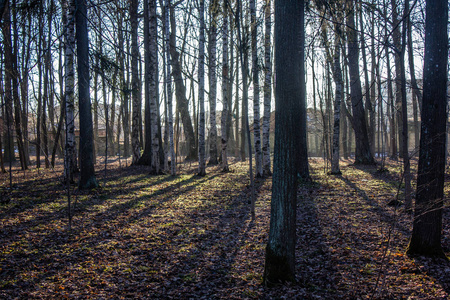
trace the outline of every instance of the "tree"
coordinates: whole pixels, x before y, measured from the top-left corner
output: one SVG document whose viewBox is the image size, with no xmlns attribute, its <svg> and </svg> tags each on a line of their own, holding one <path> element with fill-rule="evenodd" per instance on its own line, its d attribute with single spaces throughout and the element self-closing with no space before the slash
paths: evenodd
<svg viewBox="0 0 450 300">
<path fill-rule="evenodd" d="M 5 74 L 4 78 L 5 82 L 4 87 L 4 102 L 5 108 L 4 110 L 6 118 L 6 124 L 4 156 L 4 160 L 7 162 L 15 161 L 13 136 L 12 132 L 13 126 L 13 85 L 12 87 L 14 69 L 13 58 L 13 49 L 11 33 L 11 22 L 9 0 L 5 5 L 2 26 L 3 40 L 5 56 L 4 57 Z"/>
<path fill-rule="evenodd" d="M 448 34 L 446 29 L 448 24 L 448 1 L 426 0 L 425 38 L 424 73 L 423 99 L 421 115 L 421 132 L 417 186 L 416 203 L 414 215 L 413 229 L 408 249 L 408 254 L 433 255 L 445 257 L 441 244 L 443 195 L 445 166 L 447 107 L 447 94 Z"/>
<path fill-rule="evenodd" d="M 65 106 L 66 104 L 65 113 L 66 127 L 65 160 L 65 178 L 71 182 L 73 182 L 73 174 L 77 165 L 76 161 L 75 138 L 74 99 L 74 63 L 75 41 L 75 24 L 74 19 L 75 9 L 74 0 L 65 0 L 65 9 L 66 19 L 65 27 L 66 27 L 64 36 L 65 40 L 65 46 L 64 50 L 65 60 Z"/>
<path fill-rule="evenodd" d="M 263 173 L 262 164 L 261 139 L 260 130 L 260 108 L 259 101 L 260 103 L 259 89 L 259 70 L 257 50 L 257 31 L 256 8 L 256 0 L 250 0 L 249 3 L 250 7 L 251 25 L 251 38 L 252 60 L 253 99 L 253 125 L 255 154 L 256 172 L 256 177 L 262 177 Z"/>
<path fill-rule="evenodd" d="M 169 14 L 170 6 L 170 0 L 165 0 L 164 12 L 165 32 L 165 44 L 166 66 L 165 70 L 166 86 L 166 104 L 167 102 L 166 110 L 167 118 L 166 127 L 168 131 L 168 152 L 166 155 L 166 159 L 167 161 L 169 154 L 171 159 L 170 172 L 172 176 L 176 175 L 176 164 L 174 148 L 173 133 L 173 124 L 172 101 L 172 86 L 171 73 L 172 61 L 170 53 L 171 45 L 170 39 L 175 38 L 175 33 L 170 32 Z M 175 55 L 177 59 L 177 53 L 175 49 Z M 175 22 L 173 19 L 173 24 Z"/>
<path fill-rule="evenodd" d="M 130 7 L 131 31 L 131 72 L 132 80 L 131 78 L 132 100 L 133 109 L 132 114 L 132 134 L 131 138 L 132 150 L 132 162 L 133 164 L 137 163 L 140 157 L 140 149 L 139 134 L 141 125 L 140 124 L 141 93 L 140 92 L 138 62 L 139 57 L 138 38 L 138 10 L 139 0 L 131 0 Z"/>
<path fill-rule="evenodd" d="M 340 26 L 338 22 L 336 22 L 335 29 L 335 43 L 334 52 L 333 71 L 333 75 L 335 83 L 335 90 L 334 113 L 333 135 L 332 150 L 331 174 L 341 174 L 339 166 L 339 162 L 340 156 L 339 157 L 340 123 L 340 117 L 341 99 L 343 92 L 343 84 L 341 68 L 340 57 L 340 46 L 341 48 L 340 39 Z"/>
<path fill-rule="evenodd" d="M 198 83 L 199 93 L 198 97 L 199 105 L 199 113 L 198 148 L 199 153 L 198 157 L 199 163 L 198 176 L 206 176 L 205 161 L 205 121 L 204 98 L 204 77 L 205 73 L 204 69 L 205 31 L 204 8 L 204 0 L 200 0 L 199 11 L 199 16 L 200 28 L 198 60 L 199 61 L 198 70 L 198 77 L 199 85 Z"/>
<path fill-rule="evenodd" d="M 347 12 L 346 20 L 347 32 L 348 54 L 348 63 L 350 79 L 350 89 L 353 117 L 353 124 L 355 135 L 356 144 L 355 153 L 355 164 L 375 164 L 370 147 L 366 123 L 366 120 L 362 98 L 363 100 L 359 69 L 359 47 L 357 39 L 357 34 L 355 25 L 354 6 L 354 1 L 346 1 L 346 14 Z"/>
<path fill-rule="evenodd" d="M 209 30 L 208 41 L 208 70 L 209 92 L 210 121 L 209 141 L 210 145 L 210 157 L 208 165 L 218 165 L 217 137 L 216 114 L 217 81 L 216 70 L 216 54 L 217 32 L 217 19 L 219 8 L 219 0 L 212 0 L 210 3 L 210 12 L 211 16 L 210 18 L 211 22 Z"/>
<path fill-rule="evenodd" d="M 176 101 L 177 110 L 180 114 L 184 132 L 187 144 L 188 152 L 186 159 L 193 160 L 197 158 L 198 152 L 196 147 L 194 130 L 189 112 L 189 104 L 186 95 L 186 87 L 182 75 L 182 70 L 180 54 L 177 49 L 176 40 L 176 25 L 175 10 L 172 5 L 170 8 L 170 38 L 169 40 L 171 61 L 170 62 L 172 75 L 175 87 Z"/>
<path fill-rule="evenodd" d="M 302 80 L 304 71 L 302 67 L 304 63 L 302 55 L 291 55 L 300 53 L 304 40 L 299 38 L 304 30 L 304 0 L 275 0 L 275 71 L 277 75 L 275 90 L 275 116 L 276 120 L 275 133 L 273 179 L 270 224 L 269 239 L 266 249 L 264 276 L 264 284 L 268 286 L 282 282 L 295 280 L 295 247 L 298 159 L 299 153 L 298 148 L 300 127 L 298 114 L 305 103 L 305 97 Z"/>
<path fill-rule="evenodd" d="M 270 41 L 271 37 L 271 0 L 267 0 L 264 10 L 265 22 L 264 49 L 265 49 L 264 58 L 264 64 L 265 62 L 264 71 L 264 104 L 263 127 L 262 142 L 263 164 L 263 176 L 269 176 L 273 173 L 271 171 L 270 150 L 270 125 L 271 103 L 271 95 L 272 91 L 271 87 L 272 83 L 271 81 L 272 73 L 271 50 L 271 45 Z"/>
<path fill-rule="evenodd" d="M 222 44 L 223 48 L 222 55 L 222 103 L 223 107 L 221 119 L 221 134 L 222 166 L 222 172 L 229 172 L 227 149 L 228 143 L 227 126 L 227 122 L 229 111 L 228 102 L 229 92 L 228 94 L 229 80 L 228 45 L 228 0 L 223 0 L 223 6 L 222 39 Z"/>
<path fill-rule="evenodd" d="M 78 67 L 78 82 L 80 130 L 80 178 L 79 187 L 82 189 L 90 189 L 98 186 L 95 175 L 93 159 L 93 128 L 90 97 L 89 90 L 89 49 L 87 21 L 87 9 L 85 0 L 74 0 L 77 8 L 75 15 L 77 49 Z"/>
</svg>

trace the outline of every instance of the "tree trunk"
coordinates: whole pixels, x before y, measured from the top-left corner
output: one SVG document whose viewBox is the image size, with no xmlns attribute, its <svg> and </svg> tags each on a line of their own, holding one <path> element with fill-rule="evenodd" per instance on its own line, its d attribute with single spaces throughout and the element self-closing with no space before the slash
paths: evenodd
<svg viewBox="0 0 450 300">
<path fill-rule="evenodd" d="M 275 116 L 276 120 L 275 135 L 274 169 L 271 208 L 269 239 L 266 249 L 265 265 L 263 282 L 267 287 L 286 281 L 295 281 L 295 254 L 296 232 L 297 178 L 299 169 L 298 162 L 299 153 L 298 148 L 300 140 L 299 133 L 302 126 L 298 123 L 301 106 L 306 103 L 303 86 L 304 69 L 300 66 L 304 64 L 302 55 L 291 55 L 302 51 L 304 40 L 299 38 L 304 30 L 304 1 L 290 0 L 275 0 L 275 7 L 275 58 L 275 71 L 277 75 L 277 83 L 275 88 L 276 102 Z"/>
<path fill-rule="evenodd" d="M 172 91 L 171 84 L 172 86 L 171 73 L 172 61 L 170 51 L 172 46 L 170 45 L 171 34 L 175 39 L 175 32 L 170 32 L 169 14 L 170 4 L 170 0 L 165 0 L 164 14 L 165 26 L 165 44 L 166 66 L 166 93 L 167 101 L 167 120 L 166 127 L 168 128 L 168 132 L 169 144 L 168 143 L 169 152 L 166 156 L 168 157 L 170 154 L 171 161 L 170 168 L 170 172 L 172 176 L 176 176 L 176 162 L 174 149 L 173 130 L 173 123 L 172 100 Z M 182 80 L 178 84 L 183 85 Z M 178 59 L 177 55 L 174 56 Z"/>
<path fill-rule="evenodd" d="M 256 173 L 256 177 L 263 177 L 262 160 L 261 143 L 260 120 L 260 100 L 259 89 L 260 91 L 259 82 L 259 68 L 257 50 L 257 31 L 256 6 L 256 0 L 250 0 L 249 3 L 250 7 L 251 27 L 251 40 L 252 60 L 253 94 L 253 125 L 254 141 L 255 153 Z"/>
<path fill-rule="evenodd" d="M 408 147 L 408 125 L 407 110 L 406 87 L 406 76 L 404 55 L 406 50 L 406 22 L 404 21 L 402 26 L 402 39 L 399 57 L 400 59 L 401 90 L 401 94 L 402 118 L 402 152 L 404 169 L 403 172 L 404 174 L 405 188 L 404 192 L 405 196 L 405 209 L 409 212 L 412 208 L 411 185 L 410 163 Z M 409 11 L 409 0 L 405 1 L 404 19 L 408 17 Z"/>
<path fill-rule="evenodd" d="M 272 75 L 271 56 L 271 10 L 271 0 L 267 0 L 264 8 L 265 24 L 264 47 L 265 52 L 264 55 L 264 105 L 263 128 L 263 140 L 262 144 L 263 166 L 263 176 L 271 176 L 270 145 L 270 125 L 271 103 L 271 95 L 272 91 L 271 86 L 272 84 L 271 79 Z"/>
<path fill-rule="evenodd" d="M 65 103 L 66 107 L 65 111 L 66 115 L 66 133 L 65 156 L 65 175 L 66 179 L 73 183 L 73 174 L 77 165 L 76 158 L 75 131 L 74 108 L 74 83 L 75 81 L 74 66 L 75 36 L 75 28 L 74 17 L 75 9 L 74 0 L 65 0 L 67 17 L 66 18 L 66 27 L 67 29 L 65 37 Z"/>
<path fill-rule="evenodd" d="M 448 35 L 446 30 L 448 19 L 448 5 L 447 1 L 427 0 L 426 5 L 425 36 L 424 77 L 423 98 L 421 117 L 421 134 L 416 201 L 412 235 L 407 252 L 411 254 L 428 255 L 445 257 L 441 244 L 442 224 L 442 210 L 444 198 L 443 190 L 444 184 L 446 137 L 447 107 L 447 77 L 448 51 Z"/>
<path fill-rule="evenodd" d="M 11 20 L 9 2 L 7 2 L 5 7 L 3 19 L 2 28 L 4 40 L 3 40 L 5 56 L 4 57 L 5 79 L 4 90 L 4 95 L 5 115 L 6 119 L 5 126 L 6 124 L 5 136 L 4 161 L 9 162 L 15 161 L 14 149 L 13 132 L 12 134 L 13 126 L 13 87 L 12 85 L 14 69 L 13 58 L 12 39 L 11 36 Z"/>
<path fill-rule="evenodd" d="M 198 97 L 199 105 L 199 118 L 198 141 L 199 139 L 198 146 L 199 151 L 198 156 L 199 161 L 198 174 L 200 176 L 206 176 L 205 159 L 205 119 L 204 96 L 205 93 L 204 88 L 204 78 L 205 72 L 204 68 L 205 44 L 205 34 L 204 5 L 204 0 L 200 0 L 199 11 L 200 33 L 199 41 L 198 68 L 198 83 L 199 93 Z"/>
<path fill-rule="evenodd" d="M 89 49 L 87 21 L 87 9 L 85 0 L 76 0 L 76 5 L 77 9 L 75 14 L 76 30 L 77 51 L 78 65 L 79 107 L 80 129 L 80 163 L 81 169 L 79 187 L 82 189 L 91 189 L 98 186 L 95 175 L 93 159 L 93 129 L 90 98 L 89 93 Z"/>
<path fill-rule="evenodd" d="M 209 30 L 208 51 L 209 60 L 208 63 L 209 96 L 210 118 L 210 130 L 209 135 L 210 151 L 210 157 L 208 165 L 218 165 L 217 135 L 216 116 L 217 81 L 216 72 L 216 54 L 217 32 L 217 18 L 218 14 L 219 6 L 218 0 L 212 0 L 210 6 L 211 18 L 211 22 Z"/>
<path fill-rule="evenodd" d="M 170 64 L 172 69 L 172 74 L 176 90 L 176 106 L 180 113 L 187 145 L 188 151 L 186 159 L 191 160 L 197 159 L 198 152 L 195 146 L 195 135 L 189 111 L 188 99 L 186 97 L 186 88 L 183 80 L 180 59 L 180 55 L 176 47 L 176 25 L 174 8 L 170 6 L 170 39 L 169 41 L 171 60 Z"/>
<path fill-rule="evenodd" d="M 136 164 L 140 157 L 140 145 L 139 136 L 141 124 L 140 121 L 141 110 L 140 112 L 141 104 L 141 94 L 139 82 L 139 78 L 138 61 L 139 57 L 138 38 L 138 10 L 139 0 L 131 0 L 130 7 L 131 33 L 131 67 L 132 77 L 131 81 L 132 97 L 132 103 L 133 107 L 132 114 L 132 134 L 131 138 L 132 150 L 133 155 L 132 158 L 132 164 Z"/>
<path fill-rule="evenodd" d="M 335 43 L 334 52 L 333 71 L 333 75 L 335 83 L 335 90 L 334 113 L 333 136 L 332 151 L 331 174 L 341 174 L 339 166 L 339 161 L 340 157 L 339 152 L 340 141 L 339 137 L 340 133 L 340 117 L 341 99 L 343 92 L 343 84 L 341 67 L 340 58 L 340 39 L 339 34 L 340 30 L 340 26 L 336 22 L 335 29 Z"/>
<path fill-rule="evenodd" d="M 354 129 L 356 143 L 355 154 L 355 164 L 375 164 L 371 150 L 366 125 L 366 121 L 363 103 L 362 100 L 363 99 L 359 72 L 359 46 L 357 41 L 357 37 L 354 16 L 353 1 L 346 2 L 347 8 L 347 17 L 346 21 L 347 29 L 348 55 L 348 60 L 350 80 L 351 95 Z"/>
<path fill-rule="evenodd" d="M 152 155 L 151 168 L 151 172 L 154 174 L 160 174 L 161 170 L 160 165 L 160 153 L 164 152 L 160 150 L 161 142 L 160 144 L 161 136 L 159 106 L 159 91 L 158 62 L 157 25 L 156 0 L 151 0 L 149 7 L 149 51 L 150 49 L 149 58 L 149 64 L 150 102 L 151 146 Z"/>
<path fill-rule="evenodd" d="M 15 37 L 14 42 L 12 57 L 13 62 L 12 77 L 12 94 L 14 105 L 14 121 L 16 133 L 16 139 L 19 156 L 22 170 L 28 169 L 27 162 L 25 158 L 24 145 L 22 131 L 22 113 L 20 100 L 19 85 L 18 55 L 18 39 Z M 13 31 L 18 33 L 17 24 L 17 14 L 16 1 L 12 1 L 13 23 Z"/>
<path fill-rule="evenodd" d="M 223 108 L 221 118 L 221 143 L 222 171 L 227 172 L 229 171 L 227 150 L 228 144 L 227 128 L 228 112 L 229 108 L 228 107 L 228 99 L 229 95 L 228 91 L 229 83 L 229 73 L 228 50 L 228 4 L 227 6 L 228 1 L 224 0 L 223 5 L 222 40 L 223 49 L 222 54 L 222 102 Z"/>
</svg>

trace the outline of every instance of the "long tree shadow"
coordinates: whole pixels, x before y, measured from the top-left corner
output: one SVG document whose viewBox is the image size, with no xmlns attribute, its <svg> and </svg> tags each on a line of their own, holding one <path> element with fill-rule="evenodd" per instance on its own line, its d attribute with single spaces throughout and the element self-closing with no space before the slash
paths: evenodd
<svg viewBox="0 0 450 300">
<path fill-rule="evenodd" d="M 125 226 L 128 222 L 125 217 L 118 218 L 122 215 L 127 216 L 127 211 L 133 208 L 141 202 L 163 194 L 167 192 L 167 197 L 162 199 L 157 203 L 153 202 L 149 205 L 154 208 L 166 201 L 170 201 L 173 195 L 182 193 L 194 189 L 196 185 L 192 185 L 195 180 L 191 175 L 190 178 L 176 182 L 168 186 L 161 190 L 112 205 L 105 211 L 101 211 L 89 217 L 88 221 L 75 227 L 72 232 L 73 240 L 68 237 L 67 233 L 59 230 L 52 228 L 44 233 L 33 233 L 33 239 L 26 243 L 27 247 L 24 251 L 19 251 L 15 254 L 9 254 L 6 260 L 2 264 L 2 268 L 5 282 L 12 282 L 12 278 L 15 278 L 21 270 L 30 268 L 30 258 L 34 261 L 33 265 L 38 269 L 46 268 L 54 260 L 75 264 L 82 262 L 87 255 L 85 247 L 81 248 L 80 250 L 70 254 L 62 253 L 58 249 L 63 248 L 69 244 L 77 243 L 77 237 L 81 232 L 92 231 L 89 235 L 89 239 L 84 239 L 83 244 L 91 249 L 95 248 L 98 243 L 105 239 L 104 233 L 108 233 L 110 237 L 114 234 L 108 226 L 102 226 L 110 220 L 120 219 L 119 224 L 115 224 L 115 228 Z M 12 230 L 18 225 L 4 226 L 2 229 L 2 246 L 7 246 L 7 241 L 22 240 L 24 239 L 22 232 L 25 227 L 27 231 L 32 232 L 36 226 L 41 226 L 45 229 L 49 223 L 54 222 L 63 217 L 60 211 L 56 212 L 48 213 L 44 216 L 20 223 L 20 228 L 13 233 Z M 17 287 L 21 287 L 21 293 L 25 293 L 34 289 L 40 282 L 52 277 L 54 272 L 53 267 L 51 272 L 46 272 L 28 280 L 14 280 L 17 282 L 12 286 L 4 286 L 5 289 L 11 289 L 13 292 Z M 97 197 L 93 200 L 87 201 L 78 207 L 77 213 L 80 215 L 87 212 L 87 209 L 92 206 L 102 206 L 107 199 L 111 200 L 111 197 Z M 170 181 L 175 181 L 176 177 L 166 176 L 166 179 L 159 180 L 159 182 Z M 128 190 L 122 190 L 120 194 L 116 194 L 115 197 L 123 196 L 128 194 Z M 205 181 L 215 177 L 210 177 L 203 180 Z M 22 237 L 14 237 L 19 233 Z M 17 244 L 19 247 L 24 245 Z M 102 232 L 99 229 L 107 231 Z M 187 187 L 184 186 L 191 184 Z"/>
<path fill-rule="evenodd" d="M 382 206 L 376 201 L 370 198 L 364 190 L 360 188 L 353 182 L 344 176 L 341 175 L 336 177 L 341 180 L 357 194 L 362 199 L 369 205 L 372 207 L 370 211 L 377 213 L 380 217 L 382 222 L 389 224 L 394 224 L 396 228 L 400 230 L 404 235 L 408 236 L 410 233 L 410 229 L 406 228 L 401 224 L 397 222 L 396 218 L 397 218 L 396 214 L 386 209 L 386 206 Z"/>
<path fill-rule="evenodd" d="M 303 298 L 339 299 L 345 296 L 338 286 L 341 279 L 341 275 L 336 265 L 336 258 L 332 254 L 332 249 L 323 230 L 323 225 L 319 215 L 320 213 L 317 204 L 317 190 L 320 186 L 316 183 L 304 183 L 300 185 L 298 196 L 297 221 L 296 265 L 297 273 L 297 281 L 305 294 Z"/>
</svg>

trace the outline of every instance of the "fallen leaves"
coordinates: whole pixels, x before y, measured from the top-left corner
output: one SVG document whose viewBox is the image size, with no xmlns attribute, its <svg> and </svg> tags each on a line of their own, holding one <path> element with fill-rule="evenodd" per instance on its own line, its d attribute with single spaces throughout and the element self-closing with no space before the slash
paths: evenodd
<svg viewBox="0 0 450 300">
<path fill-rule="evenodd" d="M 419 258 L 412 259 L 404 255 L 411 226 L 410 216 L 401 213 L 401 209 L 386 204 L 397 195 L 398 163 L 387 161 L 388 172 L 378 173 L 375 168 L 356 168 L 346 162 L 342 164 L 342 176 L 325 176 L 322 160 L 311 160 L 314 183 L 300 185 L 298 195 L 296 262 L 297 283 L 267 289 L 261 285 L 269 223 L 271 188 L 271 179 L 257 179 L 256 221 L 251 222 L 248 201 L 250 190 L 246 163 L 235 162 L 231 166 L 234 172 L 221 173 L 219 168 L 208 168 L 206 177 L 195 177 L 196 166 L 185 167 L 180 175 L 174 177 L 167 175 L 149 176 L 147 168 L 138 166 L 126 168 L 111 165 L 106 179 L 100 171 L 97 176 L 106 184 L 92 192 L 73 191 L 75 205 L 72 232 L 67 233 L 67 207 L 64 186 L 56 184 L 56 172 L 29 172 L 25 180 L 19 172 L 14 179 L 17 187 L 11 196 L 11 202 L 0 207 L 0 297 L 5 299 L 22 298 L 119 298 L 190 299 L 384 299 L 444 299 L 450 296 L 450 266 L 448 262 Z M 445 211 L 443 247 L 449 251 L 450 214 L 448 206 Z"/>
</svg>

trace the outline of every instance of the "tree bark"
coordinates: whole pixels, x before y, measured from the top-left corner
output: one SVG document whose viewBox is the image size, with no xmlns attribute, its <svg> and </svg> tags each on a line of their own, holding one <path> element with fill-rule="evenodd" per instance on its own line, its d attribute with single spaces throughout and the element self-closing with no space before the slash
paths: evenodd
<svg viewBox="0 0 450 300">
<path fill-rule="evenodd" d="M 205 31 L 204 8 L 204 0 L 200 0 L 199 7 L 200 36 L 199 37 L 198 72 L 198 83 L 199 92 L 198 96 L 199 106 L 199 113 L 198 146 L 198 162 L 199 160 L 198 175 L 201 176 L 206 176 L 205 157 L 205 119 L 204 96 L 205 93 L 204 88 L 204 80 L 205 72 L 204 68 L 205 44 Z"/>
<path fill-rule="evenodd" d="M 87 21 L 87 9 L 85 0 L 74 0 L 77 8 L 75 15 L 77 49 L 78 67 L 79 107 L 80 129 L 80 167 L 81 165 L 79 187 L 82 189 L 91 189 L 97 187 L 98 185 L 95 175 L 93 159 L 93 129 L 90 98 L 89 93 L 89 49 Z"/>
<path fill-rule="evenodd" d="M 262 151 L 263 159 L 263 176 L 271 176 L 272 174 L 271 170 L 270 151 L 270 125 L 271 103 L 271 95 L 272 91 L 271 86 L 272 84 L 271 79 L 272 75 L 271 48 L 271 6 L 272 0 L 267 0 L 265 4 L 264 10 L 265 24 L 264 47 L 265 52 L 264 55 L 264 104 L 263 127 Z"/>
<path fill-rule="evenodd" d="M 210 119 L 210 129 L 209 133 L 210 155 L 208 165 L 218 165 L 217 135 L 216 114 L 217 83 L 216 68 L 216 54 L 217 32 L 217 19 L 219 7 L 219 3 L 218 0 L 214 0 L 210 2 L 211 22 L 209 30 L 208 51 L 208 55 L 209 59 L 208 64 L 209 97 Z"/>
<path fill-rule="evenodd" d="M 65 175 L 66 179 L 73 183 L 73 174 L 77 165 L 76 159 L 75 136 L 74 104 L 74 88 L 75 84 L 74 63 L 75 39 L 75 26 L 74 19 L 75 9 L 74 0 L 66 0 L 65 3 L 66 7 L 65 8 L 67 15 L 66 21 L 65 50 L 65 103 L 66 107 L 65 111 L 66 129 L 65 160 Z"/>
<path fill-rule="evenodd" d="M 254 144 L 255 149 L 256 177 L 263 177 L 262 162 L 261 142 L 260 121 L 260 97 L 259 92 L 260 88 L 259 83 L 259 68 L 257 50 L 257 33 L 256 6 L 256 0 L 250 0 L 249 3 L 250 7 L 251 35 L 252 64 L 253 98 L 253 122 Z"/>
<path fill-rule="evenodd" d="M 222 47 L 223 45 L 222 54 L 222 102 L 223 108 L 221 118 L 221 143 L 222 171 L 227 172 L 229 171 L 227 150 L 228 144 L 227 128 L 228 110 L 228 99 L 229 95 L 228 90 L 229 73 L 228 50 L 228 0 L 223 0 L 223 10 L 222 17 L 223 15 L 222 28 Z"/>
<path fill-rule="evenodd" d="M 363 99 L 359 71 L 359 46 L 357 41 L 357 37 L 354 16 L 354 12 L 353 1 L 346 1 L 347 9 L 347 16 L 346 20 L 347 30 L 348 56 L 349 73 L 350 77 L 351 99 L 353 116 L 354 130 L 356 143 L 355 152 L 355 164 L 375 164 L 370 147 L 366 124 L 366 120 L 363 103 Z"/>
<path fill-rule="evenodd" d="M 412 234 L 407 253 L 411 254 L 445 257 L 441 244 L 442 224 L 442 216 L 445 164 L 447 104 L 448 35 L 446 30 L 448 23 L 448 5 L 447 1 L 427 0 L 426 5 L 425 36 L 424 77 L 423 98 L 421 117 L 421 135 L 417 184 L 416 205 L 415 209 Z"/>
<path fill-rule="evenodd" d="M 132 106 L 132 133 L 131 137 L 132 151 L 132 164 L 136 164 L 140 157 L 140 145 L 139 136 L 141 124 L 140 121 L 141 110 L 140 112 L 141 104 L 141 94 L 139 80 L 138 59 L 139 59 L 138 36 L 138 12 L 139 0 L 131 0 L 130 7 L 131 33 L 131 72 Z"/>
<path fill-rule="evenodd" d="M 170 168 L 170 172 L 172 176 L 176 176 L 176 162 L 174 149 L 173 130 L 173 123 L 172 100 L 172 89 L 171 70 L 173 59 L 171 59 L 171 48 L 176 45 L 171 45 L 170 41 L 172 37 L 175 38 L 175 32 L 170 32 L 169 14 L 170 4 L 170 0 L 165 0 L 164 14 L 165 26 L 165 39 L 166 71 L 166 80 L 167 114 L 167 120 L 166 127 L 168 127 L 168 134 L 169 142 L 168 146 L 169 150 L 168 157 L 170 154 L 171 161 Z M 178 59 L 176 49 L 174 54 L 176 59 Z M 182 81 L 180 81 L 179 84 L 184 86 Z M 181 80 L 181 78 L 178 79 Z"/>
<path fill-rule="evenodd" d="M 186 158 L 188 160 L 192 160 L 197 159 L 198 152 L 196 148 L 194 131 L 189 111 L 188 99 L 186 97 L 186 88 L 183 80 L 180 59 L 180 55 L 177 50 L 176 41 L 176 25 L 174 8 L 170 6 L 170 38 L 169 42 L 170 48 L 171 63 L 172 74 L 176 91 L 176 103 L 177 109 L 180 113 L 187 145 L 188 151 Z"/>
<path fill-rule="evenodd" d="M 305 95 L 302 90 L 304 69 L 300 66 L 304 64 L 302 55 L 291 55 L 301 52 L 303 40 L 299 38 L 304 30 L 304 0 L 275 0 L 275 7 L 275 58 L 275 71 L 277 75 L 277 82 L 275 88 L 276 102 L 275 116 L 276 120 L 275 135 L 274 169 L 273 180 L 270 224 L 269 239 L 266 249 L 265 265 L 263 281 L 266 286 L 270 286 L 287 281 L 295 281 L 295 254 L 296 232 L 296 212 L 297 196 L 298 156 L 299 156 L 298 145 L 300 141 L 299 132 L 301 127 L 298 121 L 302 105 L 305 105 Z"/>
</svg>

